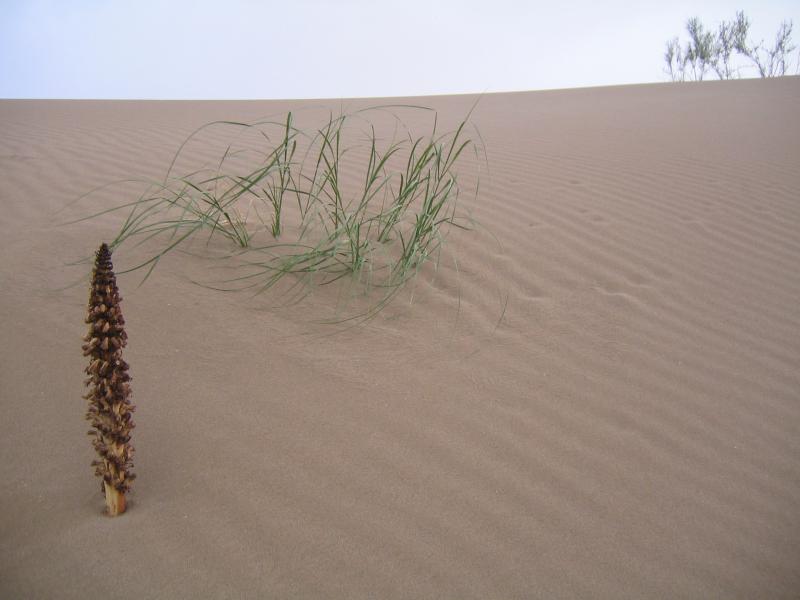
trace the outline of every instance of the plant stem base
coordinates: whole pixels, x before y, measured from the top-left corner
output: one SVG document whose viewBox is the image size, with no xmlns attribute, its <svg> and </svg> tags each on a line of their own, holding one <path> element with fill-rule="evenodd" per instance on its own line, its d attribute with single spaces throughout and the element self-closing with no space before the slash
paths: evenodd
<svg viewBox="0 0 800 600">
<path fill-rule="evenodd" d="M 104 483 L 104 489 L 108 516 L 117 516 L 125 512 L 126 508 L 126 500 L 125 495 L 106 483 Z"/>
</svg>

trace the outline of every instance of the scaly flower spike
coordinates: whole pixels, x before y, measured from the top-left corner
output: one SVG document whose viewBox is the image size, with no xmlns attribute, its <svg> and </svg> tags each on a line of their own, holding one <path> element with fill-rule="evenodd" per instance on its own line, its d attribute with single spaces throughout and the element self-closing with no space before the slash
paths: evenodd
<svg viewBox="0 0 800 600">
<path fill-rule="evenodd" d="M 126 511 L 126 494 L 135 475 L 131 472 L 133 448 L 130 444 L 130 434 L 134 426 L 132 415 L 134 408 L 129 399 L 131 392 L 129 383 L 128 364 L 120 357 L 127 338 L 124 328 L 125 322 L 120 309 L 121 298 L 117 286 L 109 248 L 104 242 L 97 252 L 92 278 L 86 322 L 89 326 L 89 331 L 84 339 L 83 354 L 89 357 L 89 366 L 84 370 L 88 377 L 85 382 L 90 391 L 84 397 L 90 403 L 85 417 L 94 428 L 88 432 L 93 439 L 91 443 L 101 458 L 92 462 L 96 475 L 102 478 L 102 489 L 106 501 L 107 511 L 110 516 L 116 516 Z"/>
</svg>

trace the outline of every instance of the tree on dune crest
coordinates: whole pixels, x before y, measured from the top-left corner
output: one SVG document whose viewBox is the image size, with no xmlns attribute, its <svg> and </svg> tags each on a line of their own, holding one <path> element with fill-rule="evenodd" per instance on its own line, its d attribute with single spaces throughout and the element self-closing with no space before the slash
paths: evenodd
<svg viewBox="0 0 800 600">
<path fill-rule="evenodd" d="M 720 79 L 740 78 L 742 68 L 754 67 L 762 78 L 790 75 L 791 54 L 797 47 L 792 44 L 791 37 L 793 26 L 792 21 L 783 21 L 778 29 L 773 45 L 766 45 L 764 41 L 754 42 L 748 39 L 751 22 L 742 11 L 738 11 L 734 20 L 720 22 L 716 32 L 707 29 L 697 17 L 690 18 L 685 25 L 689 38 L 685 45 L 681 45 L 679 38 L 675 37 L 667 42 L 664 57 L 667 66 L 665 70 L 673 81 L 702 81 L 707 73 L 713 72 Z M 737 55 L 740 59 L 739 64 L 733 61 Z"/>
</svg>

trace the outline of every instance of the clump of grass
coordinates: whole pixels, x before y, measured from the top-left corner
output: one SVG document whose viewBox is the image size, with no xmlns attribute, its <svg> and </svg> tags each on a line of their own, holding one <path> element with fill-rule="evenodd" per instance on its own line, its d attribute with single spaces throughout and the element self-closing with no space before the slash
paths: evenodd
<svg viewBox="0 0 800 600">
<path fill-rule="evenodd" d="M 221 282 L 224 289 L 268 290 L 289 275 L 302 284 L 329 284 L 348 276 L 368 289 L 381 289 L 382 297 L 367 313 L 379 310 L 428 261 L 438 255 L 450 227 L 465 227 L 456 214 L 460 191 L 455 167 L 464 150 L 475 145 L 465 134 L 468 121 L 464 120 L 453 133 L 438 134 L 436 118 L 429 135 L 413 137 L 410 133 L 383 143 L 363 110 L 351 115 L 330 116 L 323 126 L 308 134 L 295 127 L 292 112 L 281 121 L 264 121 L 256 123 L 218 122 L 204 126 L 224 125 L 257 134 L 265 145 L 254 160 L 243 160 L 249 152 L 228 145 L 215 169 L 201 169 L 182 176 L 171 175 L 188 139 L 173 158 L 164 181 L 150 186 L 139 198 L 86 218 L 114 211 L 126 211 L 126 216 L 110 248 L 160 242 L 146 260 L 127 270 L 145 269 L 145 280 L 162 257 L 205 231 L 206 242 L 217 236 L 226 240 L 244 273 Z M 294 239 L 284 240 L 288 218 Z M 352 121 L 361 126 L 362 138 L 356 136 Z M 287 197 L 296 199 L 295 207 L 286 206 Z"/>
<path fill-rule="evenodd" d="M 291 124 L 292 114 L 288 112 L 282 140 L 274 152 L 267 170 L 265 181 L 261 188 L 263 196 L 272 208 L 270 231 L 274 239 L 281 235 L 281 217 L 284 195 L 290 190 L 297 190 L 297 186 L 294 178 L 293 167 L 294 156 L 297 148 L 297 141 Z"/>
</svg>

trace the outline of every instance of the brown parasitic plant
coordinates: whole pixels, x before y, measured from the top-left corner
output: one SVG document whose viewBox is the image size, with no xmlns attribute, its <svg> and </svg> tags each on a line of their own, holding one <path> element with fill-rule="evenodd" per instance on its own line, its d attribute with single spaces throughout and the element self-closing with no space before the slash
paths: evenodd
<svg viewBox="0 0 800 600">
<path fill-rule="evenodd" d="M 132 418 L 134 407 L 130 402 L 129 366 L 122 358 L 122 350 L 126 343 L 125 322 L 120 309 L 121 298 L 117 286 L 109 247 L 104 242 L 97 252 L 92 277 L 86 322 L 89 326 L 89 331 L 84 339 L 83 352 L 89 359 L 89 366 L 84 370 L 88 377 L 85 382 L 90 391 L 84 397 L 90 403 L 85 417 L 94 428 L 88 433 L 93 438 L 92 445 L 101 457 L 92 462 L 96 475 L 103 479 L 101 486 L 105 497 L 108 515 L 115 516 L 125 512 L 126 506 L 125 496 L 135 475 L 131 472 L 133 448 L 130 443 L 130 435 L 134 425 Z"/>
</svg>

